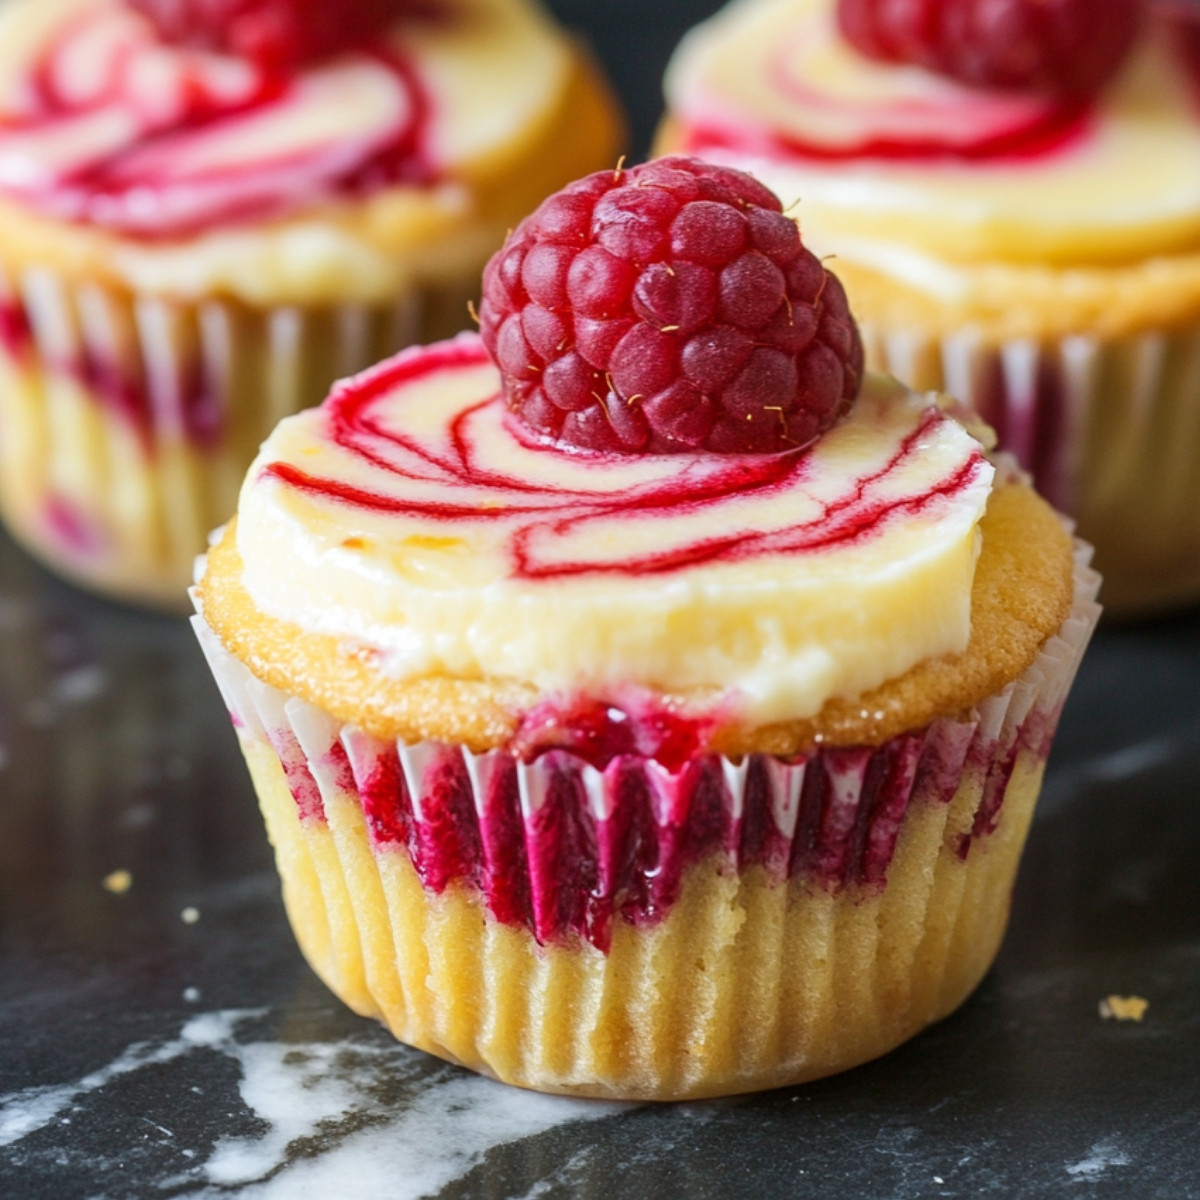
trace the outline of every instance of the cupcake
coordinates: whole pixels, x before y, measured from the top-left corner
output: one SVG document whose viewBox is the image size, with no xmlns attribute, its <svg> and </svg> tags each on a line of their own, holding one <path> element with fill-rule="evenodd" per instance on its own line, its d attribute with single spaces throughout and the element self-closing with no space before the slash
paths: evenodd
<svg viewBox="0 0 1200 1200">
<path fill-rule="evenodd" d="M 833 255 L 864 335 L 868 366 L 893 373 L 912 387 L 946 389 L 980 412 L 1054 505 L 1076 517 L 1081 535 L 1094 542 L 1108 607 L 1131 613 L 1200 599 L 1200 199 L 1200 119 L 1195 26 L 1182 38 L 1183 9 L 1118 0 L 1102 8 L 1077 0 L 1014 0 L 1001 14 L 1007 24 L 985 25 L 989 6 L 965 0 L 895 6 L 870 0 L 738 0 L 684 39 L 666 75 L 668 114 L 659 142 L 664 151 L 685 150 L 751 172 L 784 197 L 816 252 Z"/>
<path fill-rule="evenodd" d="M 462 329 L 482 266 L 512 225 L 551 188 L 616 159 L 619 126 L 612 100 L 585 55 L 525 0 L 29 0 L 13 0 L 0 10 L 0 514 L 23 544 L 74 581 L 116 597 L 181 607 L 207 531 L 228 514 L 256 448 L 282 416 L 320 402 L 332 382 L 400 348 Z"/>
<path fill-rule="evenodd" d="M 197 630 L 239 734 L 281 868 L 285 903 L 300 945 L 318 975 L 355 1011 L 381 1019 L 403 1041 L 513 1084 L 555 1092 L 649 1100 L 730 1094 L 813 1079 L 879 1056 L 960 1005 L 988 969 L 1003 933 L 1016 866 L 1063 698 L 1098 613 L 1087 553 L 1013 466 L 995 462 L 948 405 L 861 370 L 861 347 L 839 283 L 803 245 L 776 198 L 746 175 L 681 157 L 588 177 L 546 201 L 511 237 L 485 273 L 481 333 L 409 351 L 337 387 L 323 406 L 282 422 L 250 469 L 234 519 L 214 541 L 194 591 Z"/>
</svg>

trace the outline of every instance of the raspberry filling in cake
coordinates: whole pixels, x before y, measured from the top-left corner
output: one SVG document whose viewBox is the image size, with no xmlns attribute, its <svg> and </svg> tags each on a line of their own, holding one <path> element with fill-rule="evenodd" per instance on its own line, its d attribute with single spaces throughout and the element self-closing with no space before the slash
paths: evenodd
<svg viewBox="0 0 1200 1200">
<path fill-rule="evenodd" d="M 5 30 L 5 37 L 28 36 L 21 68 L 12 74 L 0 102 L 0 188 L 58 219 L 81 221 L 138 237 L 173 238 L 225 223 L 282 216 L 325 198 L 356 194 L 398 183 L 429 183 L 438 173 L 428 140 L 428 97 L 409 58 L 384 28 L 358 44 L 330 47 L 346 52 L 302 63 L 257 59 L 166 38 L 150 17 L 120 0 L 52 0 L 33 30 Z"/>
<path fill-rule="evenodd" d="M 417 762 L 411 750 L 352 732 L 314 764 L 287 727 L 268 732 L 304 824 L 320 826 L 326 821 L 321 784 L 358 796 L 374 851 L 406 853 L 424 886 L 435 895 L 463 885 L 482 896 L 490 915 L 505 924 L 528 928 L 544 944 L 575 935 L 603 951 L 610 947 L 615 919 L 648 926 L 664 918 L 679 899 L 688 870 L 716 855 L 732 873 L 760 867 L 776 883 L 799 877 L 820 887 L 877 889 L 884 884 L 909 803 L 950 805 L 966 769 L 985 777 L 985 796 L 972 824 L 956 840 L 956 853 L 965 861 L 975 841 L 993 832 L 1018 757 L 1045 761 L 1056 714 L 1030 714 L 993 763 L 995 740 L 952 723 L 871 747 L 818 750 L 788 762 L 755 754 L 736 767 L 715 755 L 692 757 L 674 770 L 638 754 L 620 753 L 602 772 L 566 751 L 548 751 L 531 770 L 507 752 L 468 761 L 457 747 L 432 747 Z"/>
</svg>

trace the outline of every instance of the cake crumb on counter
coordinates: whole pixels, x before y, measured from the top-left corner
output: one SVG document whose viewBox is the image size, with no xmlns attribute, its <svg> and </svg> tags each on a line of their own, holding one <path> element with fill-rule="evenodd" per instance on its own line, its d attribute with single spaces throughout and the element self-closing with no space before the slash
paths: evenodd
<svg viewBox="0 0 1200 1200">
<path fill-rule="evenodd" d="M 1099 1014 L 1104 1019 L 1114 1019 L 1120 1021 L 1128 1021 L 1141 1022 L 1149 1006 L 1149 1001 L 1139 996 L 1128 996 L 1110 995 L 1099 1001 Z"/>
<path fill-rule="evenodd" d="M 128 870 L 121 869 L 111 873 L 103 879 L 102 886 L 111 893 L 119 895 L 129 892 L 134 878 Z"/>
</svg>

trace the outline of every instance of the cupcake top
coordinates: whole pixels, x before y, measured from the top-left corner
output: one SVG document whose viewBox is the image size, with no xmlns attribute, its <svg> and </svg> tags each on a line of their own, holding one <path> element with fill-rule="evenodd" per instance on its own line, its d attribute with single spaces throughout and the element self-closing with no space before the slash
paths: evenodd
<svg viewBox="0 0 1200 1200">
<path fill-rule="evenodd" d="M 212 553 L 201 592 L 206 619 L 256 673 L 381 736 L 459 740 L 480 749 L 539 734 L 537 723 L 599 708 L 661 725 L 664 714 L 681 714 L 707 732 L 789 727 L 752 744 L 794 752 L 805 739 L 878 740 L 919 717 L 964 711 L 997 682 L 956 662 L 972 640 L 1006 672 L 1055 628 L 1069 599 L 1070 544 L 1051 513 L 1025 487 L 1008 481 L 996 494 L 994 472 L 980 442 L 929 397 L 914 395 L 886 377 L 870 376 L 850 413 L 808 450 L 784 455 L 587 455 L 538 445 L 506 419 L 498 373 L 475 334 L 408 352 L 339 387 L 323 406 L 283 421 L 248 474 L 235 521 Z M 886 686 L 932 663 L 948 665 L 949 674 L 914 707 L 912 693 Z M 1003 643 L 1011 630 L 986 620 L 980 605 L 1001 609 L 1016 597 L 1025 645 Z M 977 568 L 985 510 L 993 495 L 1006 498 L 992 519 L 984 583 L 1005 594 L 983 596 Z"/>
<path fill-rule="evenodd" d="M 477 336 L 409 353 L 338 389 L 322 409 L 284 422 L 262 448 L 239 504 L 238 537 L 244 584 L 259 610 L 306 630 L 354 638 L 380 655 L 382 669 L 398 678 L 428 675 L 526 680 L 547 693 L 573 693 L 619 701 L 625 688 L 722 693 L 736 679 L 734 705 L 755 723 L 815 714 L 831 695 L 854 694 L 903 672 L 920 659 L 966 646 L 977 532 L 994 473 L 977 441 L 926 399 L 905 393 L 890 380 L 873 377 L 849 415 L 807 454 L 778 456 L 686 454 L 584 455 L 537 446 L 506 419 L 496 371 Z"/>
<path fill-rule="evenodd" d="M 624 174 L 600 173 L 548 201 L 512 235 L 486 274 L 482 334 L 408 352 L 338 387 L 322 407 L 285 420 L 264 445 L 244 484 L 236 520 L 212 552 L 198 593 L 207 621 L 255 674 L 377 735 L 537 750 L 549 739 L 580 737 L 653 755 L 681 744 L 794 753 L 819 740 L 875 741 L 967 709 L 1022 671 L 1063 618 L 1071 596 L 1071 544 L 1052 513 L 1007 471 L 999 482 L 983 442 L 933 397 L 915 395 L 887 377 L 860 378 L 858 335 L 841 336 L 844 297 L 831 276 L 805 301 L 801 287 L 822 271 L 769 194 L 747 177 L 687 160 L 662 160 Z M 645 408 L 688 387 L 689 344 L 730 347 L 735 319 L 756 324 L 755 343 L 725 389 L 699 396 L 716 412 L 700 425 L 648 417 L 638 437 L 597 438 L 611 410 Z M 646 307 L 645 279 L 683 279 L 705 291 L 689 262 L 713 273 L 722 302 L 702 324 L 663 325 Z M 596 245 L 633 255 L 642 273 L 602 316 L 582 317 L 573 307 L 597 276 Z M 749 258 L 783 262 L 778 311 L 751 313 L 731 300 Z M 616 323 L 615 368 L 570 364 L 575 392 L 540 383 L 570 347 L 605 342 L 595 324 Z M 519 362 L 517 330 L 534 341 L 549 312 L 574 330 Z M 644 328 L 681 347 L 679 379 L 643 349 Z M 557 304 L 543 286 L 551 260 L 569 282 Z M 543 411 L 556 397 L 579 419 L 548 423 Z M 754 432 L 744 441 L 722 430 L 732 413 Z M 791 342 L 781 339 L 776 318 L 791 313 Z M 776 357 L 767 372 L 753 356 L 765 347 Z M 759 409 L 739 392 L 755 384 Z M 771 387 L 786 377 L 794 400 Z M 642 212 L 636 238 L 628 216 Z"/>
<path fill-rule="evenodd" d="M 0 201 L 12 251 L 20 258 L 23 242 L 71 238 L 76 258 L 90 253 L 132 286 L 198 294 L 214 290 L 306 296 L 337 286 L 367 297 L 395 292 L 397 270 L 436 270 L 438 248 L 452 259 L 480 252 L 463 226 L 513 217 L 489 212 L 489 189 L 524 171 L 529 142 L 558 120 L 580 68 L 570 44 L 524 0 L 362 0 L 335 9 L 346 24 L 363 8 L 371 18 L 359 36 L 329 41 L 328 52 L 302 39 L 307 28 L 321 30 L 326 8 L 262 0 L 236 5 L 298 22 L 292 40 L 205 39 L 165 18 L 205 4 L 156 5 L 155 0 L 27 0 L 0 11 Z M 395 265 L 396 254 L 431 244 L 430 261 Z M 464 251 L 447 244 L 454 234 L 468 241 Z"/>
<path fill-rule="evenodd" d="M 951 300 L 970 284 L 973 272 L 999 265 L 1031 268 L 1119 266 L 1152 257 L 1200 252 L 1200 102 L 1185 39 L 1160 15 L 1148 14 L 1126 59 L 1113 56 L 1112 71 L 1083 93 L 1054 94 L 1035 85 L 999 87 L 967 83 L 926 67 L 866 56 L 839 28 L 836 0 L 738 0 L 687 36 L 676 54 L 665 81 L 672 121 L 666 137 L 673 147 L 751 170 L 789 201 L 798 201 L 806 238 L 816 247 Z"/>
</svg>

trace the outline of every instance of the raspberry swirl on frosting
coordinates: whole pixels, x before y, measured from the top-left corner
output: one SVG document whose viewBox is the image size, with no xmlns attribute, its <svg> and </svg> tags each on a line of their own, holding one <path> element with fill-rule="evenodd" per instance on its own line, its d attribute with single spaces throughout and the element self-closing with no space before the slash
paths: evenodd
<svg viewBox="0 0 1200 1200">
<path fill-rule="evenodd" d="M 322 198 L 397 183 L 429 180 L 435 172 L 425 144 L 426 102 L 414 73 L 394 46 L 379 39 L 370 49 L 320 61 L 298 71 L 267 67 L 245 58 L 165 41 L 151 19 L 118 0 L 48 0 L 36 14 L 23 9 L 0 34 L 0 188 L 56 217 L 84 221 L 136 236 L 182 236 L 223 222 L 282 216 Z"/>
<path fill-rule="evenodd" d="M 994 474 L 979 445 L 957 422 L 889 380 L 871 377 L 850 413 L 808 450 L 779 455 L 585 454 L 538 444 L 507 412 L 496 371 L 477 336 L 406 353 L 341 386 L 324 406 L 285 421 L 264 446 L 242 492 L 237 530 L 244 585 L 259 611 L 314 633 L 334 634 L 373 652 L 395 678 L 524 679 L 551 693 L 624 701 L 638 688 L 694 696 L 705 708 L 720 705 L 755 723 L 815 714 L 829 697 L 857 695 L 931 656 L 962 650 L 968 640 L 977 530 Z"/>
</svg>

